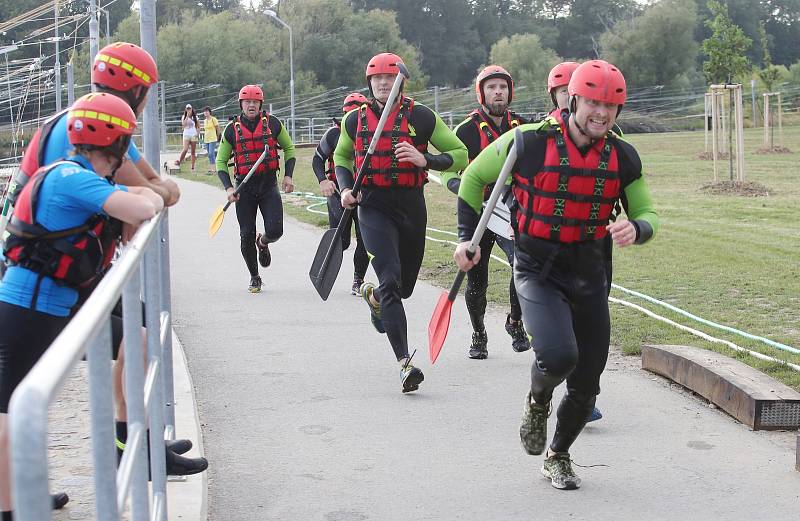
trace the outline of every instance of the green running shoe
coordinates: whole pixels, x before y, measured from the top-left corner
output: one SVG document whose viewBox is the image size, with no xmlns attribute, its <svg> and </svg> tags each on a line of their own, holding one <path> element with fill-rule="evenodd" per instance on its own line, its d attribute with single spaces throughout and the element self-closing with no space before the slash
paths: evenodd
<svg viewBox="0 0 800 521">
<path fill-rule="evenodd" d="M 375 284 L 368 282 L 364 282 L 361 286 L 361 295 L 364 301 L 366 302 L 370 309 L 370 316 L 371 322 L 376 331 L 384 335 L 385 331 L 381 318 L 381 310 L 380 303 L 376 306 L 372 304 L 370 298 L 376 288 Z"/>
<path fill-rule="evenodd" d="M 409 360 L 401 369 L 401 374 L 402 392 L 405 393 L 415 391 L 419 388 L 419 384 L 424 380 L 424 375 L 422 371 L 411 364 Z"/>
<path fill-rule="evenodd" d="M 252 276 L 249 285 L 248 290 L 252 293 L 257 293 L 261 292 L 261 288 L 263 284 L 262 280 L 260 276 Z"/>
<path fill-rule="evenodd" d="M 547 439 L 547 422 L 550 412 L 550 402 L 545 406 L 535 403 L 531 403 L 531 394 L 529 392 L 526 398 L 523 418 L 520 430 L 520 437 L 523 448 L 529 455 L 540 455 L 544 450 Z"/>
<path fill-rule="evenodd" d="M 541 471 L 543 475 L 551 480 L 551 485 L 557 489 L 568 490 L 573 490 L 579 488 L 581 484 L 581 480 L 574 472 L 571 465 L 571 461 L 569 453 L 557 453 L 552 456 L 545 459 Z"/>
</svg>

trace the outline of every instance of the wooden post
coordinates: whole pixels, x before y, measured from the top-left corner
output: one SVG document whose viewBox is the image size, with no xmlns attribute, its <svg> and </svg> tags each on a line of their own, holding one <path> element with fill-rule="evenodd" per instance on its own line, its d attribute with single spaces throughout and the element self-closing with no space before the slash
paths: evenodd
<svg viewBox="0 0 800 521">
<path fill-rule="evenodd" d="M 769 113 L 769 99 L 770 93 L 763 93 L 764 103 L 764 147 L 770 147 L 769 136 L 769 120 L 770 122 Z"/>
<path fill-rule="evenodd" d="M 777 94 L 777 115 L 778 123 L 779 141 L 779 145 L 782 146 L 784 145 L 783 141 L 782 124 L 782 107 L 781 94 L 779 91 Z"/>
<path fill-rule="evenodd" d="M 743 122 L 743 99 L 742 86 L 738 84 L 726 84 L 722 85 L 710 85 L 710 92 L 705 96 L 710 96 L 711 101 L 712 135 L 712 151 L 714 182 L 719 182 L 717 163 L 723 150 L 727 149 L 728 154 L 729 176 L 732 181 L 742 182 L 745 180 Z M 728 107 L 725 106 L 725 93 L 729 94 Z M 722 144 L 727 133 L 727 145 Z M 768 101 L 765 101 L 765 110 L 768 110 Z M 734 175 L 734 160 L 736 164 Z"/>
<path fill-rule="evenodd" d="M 711 97 L 712 130 L 712 157 L 714 181 L 716 184 L 718 181 L 717 169 L 718 149 L 718 129 L 717 100 L 716 92 L 712 90 Z"/>
<path fill-rule="evenodd" d="M 743 94 L 741 86 L 735 91 L 736 95 L 736 122 L 737 126 L 736 130 L 737 138 L 737 178 L 739 182 L 745 182 L 744 153 L 743 125 Z"/>
<path fill-rule="evenodd" d="M 703 122 L 704 128 L 704 135 L 705 153 L 708 157 L 709 149 L 709 123 L 713 123 L 713 118 L 711 122 L 709 121 L 709 117 L 711 117 L 710 100 L 711 94 L 705 92 L 704 99 L 704 118 Z"/>
</svg>

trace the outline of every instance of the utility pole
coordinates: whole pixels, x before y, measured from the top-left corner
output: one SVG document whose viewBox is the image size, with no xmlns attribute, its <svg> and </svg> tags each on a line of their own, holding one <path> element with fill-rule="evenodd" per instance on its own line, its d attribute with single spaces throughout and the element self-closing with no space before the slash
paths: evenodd
<svg viewBox="0 0 800 521">
<path fill-rule="evenodd" d="M 61 88 L 60 65 L 60 61 L 59 56 L 60 52 L 59 43 L 60 38 L 59 33 L 59 21 L 58 17 L 59 13 L 59 0 L 54 0 L 55 36 L 55 63 L 54 68 L 55 80 L 56 112 L 60 112 L 62 108 L 61 99 Z"/>
<path fill-rule="evenodd" d="M 17 45 L 12 44 L 4 47 L 0 47 L 0 52 L 5 56 L 6 74 L 10 120 L 12 139 L 13 155 L 16 156 L 17 135 L 15 131 L 14 113 L 13 108 L 11 86 L 8 62 L 8 53 L 18 49 Z"/>
<path fill-rule="evenodd" d="M 67 82 L 67 86 L 68 106 L 72 106 L 74 102 L 74 76 L 73 65 L 72 60 L 66 64 Z"/>
<path fill-rule="evenodd" d="M 98 17 L 97 0 L 89 0 L 89 12 L 90 16 L 89 23 L 89 40 L 90 56 L 89 67 L 92 68 L 94 61 L 99 49 L 98 43 L 99 33 L 99 26 Z"/>
<path fill-rule="evenodd" d="M 159 81 L 160 91 L 161 115 L 161 146 L 162 150 L 166 150 L 167 146 L 166 121 L 166 110 L 165 106 L 166 88 L 166 84 L 164 80 Z"/>
</svg>

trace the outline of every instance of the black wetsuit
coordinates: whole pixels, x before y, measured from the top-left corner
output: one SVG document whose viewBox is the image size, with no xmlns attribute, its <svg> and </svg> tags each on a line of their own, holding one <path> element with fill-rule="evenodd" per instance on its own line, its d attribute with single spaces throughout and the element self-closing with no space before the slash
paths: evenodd
<svg viewBox="0 0 800 521">
<path fill-rule="evenodd" d="M 333 154 L 340 135 L 340 128 L 338 122 L 334 121 L 336 124 L 327 130 L 320 140 L 312 161 L 312 169 L 319 182 L 329 179 L 326 164 Z M 356 249 L 354 253 L 354 279 L 363 280 L 369 264 L 369 258 L 361 236 L 360 225 L 359 227 L 357 212 L 353 212 L 353 223 L 355 228 L 356 242 Z M 335 192 L 332 196 L 327 197 L 327 202 L 329 225 L 332 228 L 338 227 L 343 211 L 339 193 Z M 351 241 L 351 233 L 342 233 L 342 244 L 344 250 L 348 249 Z M 335 177 L 333 181 L 338 189 L 339 185 Z"/>
</svg>

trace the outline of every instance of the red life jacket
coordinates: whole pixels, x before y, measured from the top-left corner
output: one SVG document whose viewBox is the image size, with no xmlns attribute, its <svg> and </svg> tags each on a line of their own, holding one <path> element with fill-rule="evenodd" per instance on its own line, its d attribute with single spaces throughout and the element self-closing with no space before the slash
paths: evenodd
<svg viewBox="0 0 800 521">
<path fill-rule="evenodd" d="M 100 214 L 93 215 L 82 225 L 62 230 L 51 231 L 36 222 L 35 216 L 38 204 L 39 191 L 47 175 L 58 165 L 76 164 L 68 161 L 59 161 L 37 170 L 19 195 L 12 218 L 6 227 L 10 234 L 4 246 L 4 254 L 10 265 L 17 265 L 53 279 L 60 284 L 75 288 L 88 286 L 106 271 L 110 265 L 122 231 L 122 221 Z"/>
<path fill-rule="evenodd" d="M 605 227 L 612 217 L 612 211 L 621 194 L 617 151 L 608 137 L 594 143 L 585 157 L 581 155 L 574 143 L 566 136 L 567 131 L 561 116 L 556 114 L 559 125 L 548 132 L 545 157 L 541 170 L 529 178 L 515 171 L 513 192 L 517 202 L 515 226 L 517 233 L 561 243 L 568 243 L 600 239 L 608 234 Z"/>
<path fill-rule="evenodd" d="M 480 139 L 480 150 L 482 151 L 498 138 L 501 136 L 495 131 L 494 127 L 489 121 L 481 109 L 477 109 L 468 114 L 477 128 Z M 520 125 L 518 116 L 510 111 L 506 111 L 506 120 L 510 129 Z M 489 184 L 484 189 L 484 201 L 488 200 L 491 194 L 494 184 Z"/>
<path fill-rule="evenodd" d="M 241 124 L 241 116 L 237 116 L 233 124 L 237 135 L 234 150 L 235 176 L 243 177 L 247 175 L 264 150 L 264 146 L 268 147 L 267 156 L 255 171 L 254 176 L 279 171 L 279 158 L 276 140 L 269 127 L 269 113 L 263 112 L 258 123 L 252 133 L 246 126 Z"/>
<path fill-rule="evenodd" d="M 45 153 L 49 137 L 53 128 L 59 121 L 62 117 L 66 115 L 69 109 L 67 108 L 47 119 L 42 126 L 35 132 L 30 141 L 22 159 L 18 170 L 9 186 L 7 198 L 13 206 L 14 205 L 20 193 L 31 177 L 44 163 Z"/>
<path fill-rule="evenodd" d="M 498 138 L 501 135 L 495 131 L 494 127 L 486 117 L 482 110 L 477 109 L 468 114 L 478 129 L 480 140 L 480 149 L 483 150 Z M 519 126 L 520 122 L 517 115 L 510 111 L 506 111 L 505 119 L 510 129 Z"/>
<path fill-rule="evenodd" d="M 427 181 L 427 171 L 407 161 L 398 161 L 393 152 L 399 142 L 408 142 L 424 154 L 427 150 L 427 143 L 415 145 L 409 132 L 409 116 L 413 107 L 413 99 L 404 96 L 401 103 L 388 115 L 387 123 L 392 122 L 391 130 L 384 129 L 381 133 L 375 149 L 365 170 L 363 185 L 381 188 L 400 187 L 422 187 Z M 365 104 L 358 109 L 359 119 L 354 147 L 355 155 L 355 168 L 357 173 L 364 162 L 368 149 L 377 128 L 379 117 Z"/>
</svg>

